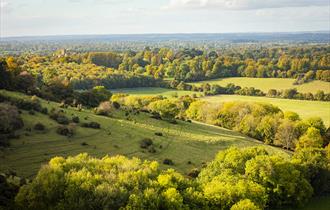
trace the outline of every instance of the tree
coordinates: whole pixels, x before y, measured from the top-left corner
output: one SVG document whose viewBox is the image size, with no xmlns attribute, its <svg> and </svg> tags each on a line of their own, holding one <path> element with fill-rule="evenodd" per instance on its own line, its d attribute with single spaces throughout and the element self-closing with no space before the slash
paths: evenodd
<svg viewBox="0 0 330 210">
<path fill-rule="evenodd" d="M 323 101 L 325 96 L 324 91 L 319 90 L 319 92 L 318 90 L 314 96 L 315 99 L 321 101 Z"/>
<path fill-rule="evenodd" d="M 0 89 L 7 89 L 12 88 L 11 86 L 12 80 L 12 76 L 10 72 L 8 71 L 8 67 L 6 62 L 4 61 L 0 61 Z"/>
<path fill-rule="evenodd" d="M 295 165 L 289 162 L 278 156 L 263 155 L 259 155 L 254 158 L 247 161 L 245 168 L 245 175 L 250 179 L 264 187 L 265 187 L 269 200 L 269 205 L 272 206 L 301 205 L 310 199 L 312 195 L 313 190 L 307 179 L 305 178 L 303 173 L 297 169 Z"/>
<path fill-rule="evenodd" d="M 33 91 L 35 88 L 35 78 L 30 74 L 26 71 L 22 71 L 16 78 L 15 76 L 15 89 L 19 90 L 20 91 L 24 91 L 22 92 L 28 93 L 29 91 Z"/>
<path fill-rule="evenodd" d="M 275 143 L 276 145 L 280 145 L 284 148 L 289 149 L 293 149 L 296 141 L 297 139 L 297 134 L 295 130 L 295 125 L 292 121 L 284 119 L 278 128 L 275 137 Z"/>
<path fill-rule="evenodd" d="M 313 127 L 309 127 L 305 134 L 299 138 L 299 139 L 296 145 L 296 150 L 298 150 L 304 148 L 321 148 L 323 145 L 323 140 L 319 130 L 317 128 Z"/>
<path fill-rule="evenodd" d="M 231 210 L 260 210 L 260 207 L 256 206 L 252 201 L 248 199 L 243 199 L 245 200 L 241 200 L 235 204 L 229 209 Z"/>
<path fill-rule="evenodd" d="M 181 80 L 185 81 L 186 79 L 186 75 L 189 73 L 190 69 L 189 71 L 189 67 L 186 63 L 182 63 L 177 70 L 174 77 L 176 80 L 180 80 L 181 82 Z"/>
<path fill-rule="evenodd" d="M 148 105 L 148 107 L 150 110 L 158 113 L 163 117 L 167 119 L 172 119 L 179 114 L 181 108 L 177 100 L 173 99 L 162 99 L 164 100 L 160 100 L 152 102 Z"/>
</svg>

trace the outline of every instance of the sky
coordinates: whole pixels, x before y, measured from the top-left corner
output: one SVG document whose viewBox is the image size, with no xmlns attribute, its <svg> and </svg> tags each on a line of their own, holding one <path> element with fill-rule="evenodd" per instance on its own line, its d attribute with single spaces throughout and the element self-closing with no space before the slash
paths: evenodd
<svg viewBox="0 0 330 210">
<path fill-rule="evenodd" d="M 217 33 L 240 32 L 284 32 L 307 31 L 330 31 L 330 0 L 0 0 L 0 37 L 17 36 L 58 35 L 89 34 L 131 34 L 154 33 Z"/>
</svg>

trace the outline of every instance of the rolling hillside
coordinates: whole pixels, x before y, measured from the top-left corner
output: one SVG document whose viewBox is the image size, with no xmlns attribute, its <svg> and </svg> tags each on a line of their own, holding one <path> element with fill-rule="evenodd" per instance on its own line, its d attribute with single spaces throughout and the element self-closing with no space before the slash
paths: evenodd
<svg viewBox="0 0 330 210">
<path fill-rule="evenodd" d="M 262 143 L 233 131 L 213 126 L 193 122 L 193 123 L 178 121 L 178 124 L 171 124 L 167 122 L 150 118 L 150 115 L 146 113 L 126 116 L 124 111 L 115 111 L 112 117 L 99 116 L 94 114 L 89 110 L 78 111 L 73 108 L 64 109 L 66 116 L 79 116 L 81 122 L 94 121 L 101 123 L 101 129 L 97 129 L 83 128 L 77 125 L 76 134 L 70 138 L 56 134 L 57 123 L 49 118 L 49 116 L 39 113 L 32 115 L 25 111 L 21 111 L 25 125 L 20 132 L 20 138 L 10 140 L 11 146 L 0 150 L 0 171 L 13 170 L 20 176 L 30 177 L 36 174 L 41 165 L 54 156 L 65 156 L 74 155 L 85 152 L 98 157 L 101 157 L 107 154 L 112 155 L 121 154 L 131 157 L 139 157 L 143 159 L 157 160 L 161 163 L 166 158 L 173 160 L 174 164 L 172 167 L 184 173 L 189 172 L 192 168 L 201 167 L 204 162 L 211 160 L 218 151 L 232 146 L 243 147 L 263 144 Z M 140 148 L 140 141 L 144 138 L 150 138 L 153 140 L 156 152 L 152 153 Z M 33 125 L 38 122 L 42 122 L 46 127 L 46 131 L 33 131 Z M 53 107 L 58 107 L 57 103 L 50 102 L 49 104 L 41 99 L 42 105 L 49 109 Z M 28 97 L 21 94 L 5 91 L 1 91 L 2 94 L 9 94 L 18 97 Z M 271 151 L 287 154 L 280 149 L 268 146 Z M 157 136 L 154 132 L 161 132 L 164 136 Z M 168 166 L 161 164 L 163 168 Z M 32 128 L 31 132 L 28 130 Z"/>
</svg>

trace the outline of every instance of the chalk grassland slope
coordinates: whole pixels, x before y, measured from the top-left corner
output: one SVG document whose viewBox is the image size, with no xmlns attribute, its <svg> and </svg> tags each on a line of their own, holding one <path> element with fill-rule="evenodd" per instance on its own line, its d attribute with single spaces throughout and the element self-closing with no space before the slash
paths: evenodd
<svg viewBox="0 0 330 210">
<path fill-rule="evenodd" d="M 261 97 L 251 96 L 229 95 L 219 95 L 215 96 L 202 97 L 203 99 L 213 103 L 219 103 L 229 101 L 242 101 L 257 102 L 261 102 L 270 103 L 280 108 L 285 111 L 292 111 L 297 113 L 303 118 L 316 117 L 321 117 L 328 127 L 330 124 L 330 102 L 314 101 L 301 100 L 283 99 L 275 98 Z"/>
<path fill-rule="evenodd" d="M 174 163 L 172 167 L 184 173 L 189 172 L 192 168 L 201 167 L 203 163 L 212 160 L 217 152 L 232 146 L 243 147 L 259 145 L 262 143 L 235 132 L 218 127 L 195 123 L 191 123 L 180 121 L 176 125 L 163 121 L 150 118 L 149 114 L 143 113 L 129 116 L 130 120 L 126 119 L 125 112 L 121 111 L 116 111 L 113 117 L 108 117 L 95 115 L 89 110 L 78 111 L 73 108 L 64 109 L 67 116 L 79 116 L 81 122 L 94 121 L 101 123 L 101 129 L 95 129 L 83 128 L 77 125 L 76 134 L 70 138 L 61 136 L 56 133 L 57 123 L 44 114 L 38 113 L 31 115 L 26 111 L 21 111 L 25 124 L 24 128 L 20 132 L 20 138 L 10 140 L 11 146 L 0 150 L 0 171 L 12 170 L 16 171 L 19 176 L 25 176 L 30 177 L 36 174 L 41 165 L 45 163 L 51 158 L 55 156 L 67 156 L 85 152 L 97 157 L 101 157 L 108 154 L 111 155 L 121 154 L 130 157 L 139 157 L 143 159 L 156 160 L 161 163 L 166 158 L 172 159 Z M 149 153 L 148 151 L 141 149 L 139 143 L 144 138 L 151 138 L 155 144 L 156 153 Z M 30 128 L 37 122 L 43 123 L 47 128 L 45 132 L 34 131 L 30 132 L 25 129 Z M 42 100 L 42 105 L 47 108 L 58 107 L 57 103 L 47 103 Z M 267 146 L 271 151 L 278 152 L 287 155 L 283 150 L 273 147 Z M 13 94 L 19 97 L 25 97 L 21 95 L 22 94 L 0 91 L 0 93 Z M 164 136 L 156 136 L 154 132 L 162 132 Z M 82 146 L 83 141 L 89 145 Z M 162 168 L 168 167 L 161 164 Z M 193 164 L 188 164 L 189 160 Z"/>
<path fill-rule="evenodd" d="M 306 93 L 308 92 L 315 93 L 319 90 L 323 90 L 326 94 L 330 92 L 330 83 L 328 82 L 315 80 L 310 82 L 299 85 L 293 85 L 295 79 L 283 78 L 258 78 L 238 77 L 234 77 L 230 78 L 223 78 L 192 83 L 189 84 L 194 84 L 199 85 L 203 83 L 216 84 L 221 86 L 225 86 L 230 83 L 243 87 L 253 87 L 261 90 L 267 93 L 269 89 L 283 90 L 284 89 L 296 88 L 299 92 Z"/>
</svg>

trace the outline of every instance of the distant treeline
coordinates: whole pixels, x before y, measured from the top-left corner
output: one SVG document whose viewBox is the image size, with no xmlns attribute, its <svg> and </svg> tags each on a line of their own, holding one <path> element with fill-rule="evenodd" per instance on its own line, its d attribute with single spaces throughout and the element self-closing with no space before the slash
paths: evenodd
<svg viewBox="0 0 330 210">
<path fill-rule="evenodd" d="M 27 93 L 35 93 L 40 96 L 45 95 L 45 89 L 53 87 L 52 91 L 61 96 L 62 87 L 57 92 L 54 88 L 61 86 L 78 90 L 89 90 L 96 86 L 103 86 L 108 89 L 144 87 L 167 87 L 168 80 L 162 80 L 168 78 L 174 78 L 174 81 L 170 82 L 169 87 L 178 89 L 204 92 L 206 95 L 225 94 L 251 95 L 277 97 L 293 99 L 320 100 L 329 101 L 329 94 L 320 91 L 315 94 L 309 93 L 299 93 L 296 89 L 282 90 L 270 90 L 267 94 L 252 87 L 246 87 L 242 88 L 231 84 L 226 87 L 206 84 L 199 87 L 182 83 L 186 81 L 194 81 L 222 77 L 244 76 L 249 77 L 286 77 L 297 78 L 296 83 L 307 82 L 314 79 L 319 79 L 325 81 L 330 81 L 330 46 L 311 46 L 307 45 L 296 47 L 272 47 L 264 48 L 252 47 L 230 48 L 214 51 L 207 51 L 193 48 L 187 49 L 174 50 L 167 48 L 157 48 L 151 49 L 147 47 L 143 51 L 107 52 L 73 53 L 63 49 L 51 55 L 44 56 L 32 54 L 23 54 L 15 57 L 9 56 L 1 58 L 1 75 L 0 88 L 18 90 Z"/>
<path fill-rule="evenodd" d="M 55 77 L 58 77 L 63 80 L 77 80 L 101 78 L 107 77 L 107 74 L 113 73 L 147 75 L 151 76 L 157 79 L 162 78 L 173 78 L 180 81 L 198 81 L 215 78 L 224 77 L 252 77 L 267 78 L 271 77 L 284 78 L 293 78 L 297 79 L 296 83 L 301 83 L 316 79 L 330 82 L 330 47 L 326 45 L 304 45 L 306 46 L 272 47 L 245 46 L 212 50 L 203 50 L 195 48 L 173 50 L 169 48 L 155 48 L 151 49 L 147 47 L 142 51 L 107 52 L 74 53 L 63 49 L 52 54 L 44 56 L 31 54 L 23 54 L 19 56 L 5 58 L 11 69 L 19 68 L 22 71 L 27 71 L 32 74 L 39 77 L 41 81 L 47 82 Z"/>
</svg>

